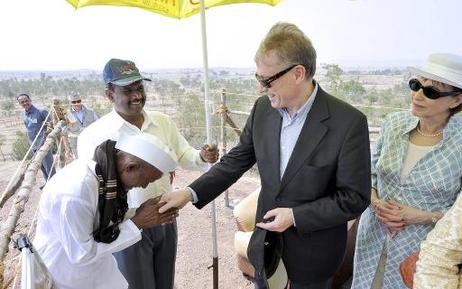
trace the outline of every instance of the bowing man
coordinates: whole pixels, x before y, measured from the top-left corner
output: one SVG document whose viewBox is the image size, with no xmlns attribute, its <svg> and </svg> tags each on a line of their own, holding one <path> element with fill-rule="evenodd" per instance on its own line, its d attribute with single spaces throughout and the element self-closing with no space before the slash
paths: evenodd
<svg viewBox="0 0 462 289">
<path fill-rule="evenodd" d="M 160 205 L 159 198 L 146 200 L 134 213 L 128 210 L 126 194 L 132 187 L 144 187 L 172 171 L 176 168 L 176 162 L 169 149 L 157 138 L 149 134 L 141 133 L 133 136 L 122 135 L 117 142 L 110 140 L 105 141 L 96 147 L 93 160 L 76 160 L 58 172 L 46 185 L 40 203 L 36 235 L 34 245 L 50 272 L 59 289 L 80 289 L 84 288 L 105 289 L 126 289 L 129 285 L 119 270 L 112 254 L 133 245 L 141 239 L 141 230 L 165 223 L 171 223 L 177 215 L 176 208 L 160 215 L 158 211 Z"/>
</svg>

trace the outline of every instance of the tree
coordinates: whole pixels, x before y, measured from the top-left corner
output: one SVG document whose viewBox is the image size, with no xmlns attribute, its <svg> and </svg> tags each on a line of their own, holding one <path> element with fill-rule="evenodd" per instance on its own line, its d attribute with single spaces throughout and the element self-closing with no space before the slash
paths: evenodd
<svg viewBox="0 0 462 289">
<path fill-rule="evenodd" d="M 9 116 L 11 112 L 15 107 L 15 103 L 12 100 L 8 99 L 4 101 L 3 100 L 2 106 L 1 104 L 2 110 L 6 111 Z"/>
<path fill-rule="evenodd" d="M 13 144 L 12 157 L 16 160 L 22 160 L 24 157 L 30 146 L 28 142 L 27 136 L 25 132 L 20 131 L 16 131 L 16 136 L 15 140 Z M 28 158 L 26 159 L 31 159 L 33 154 L 29 154 Z"/>
<path fill-rule="evenodd" d="M 338 95 L 339 93 L 341 83 L 342 85 L 341 75 L 343 74 L 343 70 L 340 68 L 338 64 L 324 64 L 323 67 L 326 71 L 325 77 L 325 81 L 327 84 L 329 91 L 334 95 Z"/>
<path fill-rule="evenodd" d="M 361 101 L 366 92 L 366 91 L 362 84 L 359 82 L 355 80 L 349 80 L 351 81 L 343 82 L 341 81 L 338 90 L 339 88 L 339 94 L 344 96 L 346 100 L 351 100 L 357 103 Z"/>
</svg>

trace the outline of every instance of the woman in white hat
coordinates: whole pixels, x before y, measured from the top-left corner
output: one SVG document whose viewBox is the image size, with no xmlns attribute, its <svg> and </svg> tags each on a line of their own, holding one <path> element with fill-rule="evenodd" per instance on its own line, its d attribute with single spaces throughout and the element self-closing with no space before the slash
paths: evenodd
<svg viewBox="0 0 462 289">
<path fill-rule="evenodd" d="M 453 204 L 461 188 L 462 166 L 462 118 L 456 114 L 462 110 L 462 57 L 448 54 L 431 54 L 424 68 L 409 68 L 415 76 L 408 82 L 411 92 L 411 111 L 392 113 L 385 118 L 380 135 L 372 155 L 372 175 L 371 206 L 363 213 L 359 224 L 354 263 L 353 289 L 377 288 L 392 289 L 406 288 L 399 273 L 399 265 L 406 257 L 419 250 L 421 242 L 436 223 Z"/>
</svg>

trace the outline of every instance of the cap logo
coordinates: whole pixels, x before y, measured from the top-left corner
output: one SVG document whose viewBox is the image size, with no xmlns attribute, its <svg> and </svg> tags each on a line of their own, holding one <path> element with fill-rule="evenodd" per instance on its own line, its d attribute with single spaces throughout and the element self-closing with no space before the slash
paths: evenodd
<svg viewBox="0 0 462 289">
<path fill-rule="evenodd" d="M 131 74 L 137 71 L 137 69 L 134 63 L 132 62 L 123 65 L 117 68 L 118 72 L 122 74 Z"/>
</svg>

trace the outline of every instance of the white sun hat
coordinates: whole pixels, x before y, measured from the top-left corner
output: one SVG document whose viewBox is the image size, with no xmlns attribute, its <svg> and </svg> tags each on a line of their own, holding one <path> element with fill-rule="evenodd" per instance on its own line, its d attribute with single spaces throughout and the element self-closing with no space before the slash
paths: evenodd
<svg viewBox="0 0 462 289">
<path fill-rule="evenodd" d="M 168 147 L 158 138 L 150 134 L 142 133 L 133 135 L 121 134 L 114 148 L 121 150 L 137 157 L 147 162 L 155 167 L 165 174 L 174 171 L 177 165 L 176 159 Z"/>
<path fill-rule="evenodd" d="M 425 66 L 421 68 L 413 67 L 407 67 L 414 75 L 420 76 L 443 83 L 462 89 L 462 56 L 452 54 L 440 53 L 435 53 L 430 55 L 427 59 Z"/>
<path fill-rule="evenodd" d="M 73 102 L 71 101 L 81 100 L 81 97 L 79 92 L 71 92 L 68 97 L 69 101 Z"/>
</svg>

